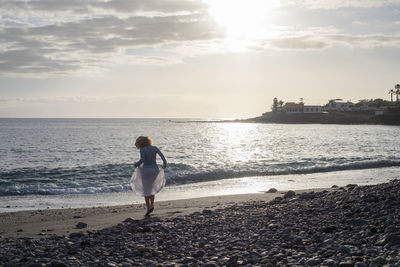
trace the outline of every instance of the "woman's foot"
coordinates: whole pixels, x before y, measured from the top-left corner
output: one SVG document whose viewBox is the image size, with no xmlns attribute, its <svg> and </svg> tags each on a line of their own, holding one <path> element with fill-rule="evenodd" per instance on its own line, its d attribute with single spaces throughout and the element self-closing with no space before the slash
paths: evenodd
<svg viewBox="0 0 400 267">
<path fill-rule="evenodd" d="M 145 216 L 149 216 L 151 212 L 152 213 L 154 211 L 154 207 L 153 207 L 149 209 L 148 209 L 145 215 Z"/>
</svg>

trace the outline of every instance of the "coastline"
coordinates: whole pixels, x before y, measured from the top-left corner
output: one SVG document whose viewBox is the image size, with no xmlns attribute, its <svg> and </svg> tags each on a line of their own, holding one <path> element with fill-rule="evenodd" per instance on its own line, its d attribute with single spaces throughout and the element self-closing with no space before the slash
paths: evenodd
<svg viewBox="0 0 400 267">
<path fill-rule="evenodd" d="M 322 124 L 329 125 L 327 124 L 350 125 L 375 125 L 398 126 L 400 125 L 400 110 L 389 114 L 377 115 L 367 112 L 338 112 L 309 114 L 305 113 L 293 114 L 274 114 L 271 112 L 263 116 L 243 119 L 212 121 L 197 121 L 195 122 L 212 123 L 262 123 L 285 124 Z"/>
</svg>

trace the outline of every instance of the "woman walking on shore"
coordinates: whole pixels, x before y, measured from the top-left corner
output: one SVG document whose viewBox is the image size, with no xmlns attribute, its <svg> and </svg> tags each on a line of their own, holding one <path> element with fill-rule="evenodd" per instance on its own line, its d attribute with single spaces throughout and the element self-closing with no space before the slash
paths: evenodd
<svg viewBox="0 0 400 267">
<path fill-rule="evenodd" d="M 163 154 L 157 147 L 152 145 L 152 141 L 150 137 L 146 136 L 139 136 L 136 140 L 135 145 L 140 151 L 140 160 L 134 164 L 135 168 L 136 168 L 132 176 L 131 180 L 132 190 L 139 195 L 144 196 L 147 208 L 146 216 L 147 216 L 154 211 L 154 202 L 155 194 L 159 192 L 163 188 L 165 184 L 165 180 L 164 169 L 166 168 L 167 162 Z M 162 170 L 159 168 L 156 162 L 156 157 L 157 153 L 161 158 L 163 162 Z"/>
</svg>

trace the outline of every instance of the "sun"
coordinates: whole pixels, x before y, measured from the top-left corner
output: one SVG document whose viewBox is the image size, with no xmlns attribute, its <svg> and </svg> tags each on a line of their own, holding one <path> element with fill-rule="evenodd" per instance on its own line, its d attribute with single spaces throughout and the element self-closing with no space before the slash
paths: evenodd
<svg viewBox="0 0 400 267">
<path fill-rule="evenodd" d="M 273 10 L 277 8 L 279 2 L 276 0 L 206 0 L 210 7 L 209 12 L 218 24 L 225 29 L 228 39 L 233 42 L 244 42 L 259 39 L 268 34 L 269 28 L 268 23 L 273 15 Z"/>
</svg>

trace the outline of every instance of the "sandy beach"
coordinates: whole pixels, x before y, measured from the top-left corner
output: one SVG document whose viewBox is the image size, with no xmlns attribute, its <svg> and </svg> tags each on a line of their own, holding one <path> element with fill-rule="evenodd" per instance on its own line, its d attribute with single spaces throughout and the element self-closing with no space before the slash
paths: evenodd
<svg viewBox="0 0 400 267">
<path fill-rule="evenodd" d="M 98 230 L 116 225 L 128 218 L 139 220 L 144 218 L 145 210 L 145 203 L 129 205 L 104 207 L 83 208 L 69 209 L 49 209 L 34 211 L 26 211 L 6 213 L 0 213 L 0 238 L 5 238 L 9 237 L 13 238 L 26 237 L 38 239 L 55 234 L 58 235 L 67 235 L 72 232 L 82 231 L 82 232 Z M 155 203 L 155 211 L 151 216 L 161 218 L 187 215 L 205 209 L 225 208 L 230 205 L 255 201 L 269 201 L 283 194 L 283 192 L 267 193 L 245 194 L 231 195 L 188 199 L 169 201 L 160 201 Z M 76 226 L 78 222 L 83 222 L 87 224 L 87 228 L 77 229 Z"/>
<path fill-rule="evenodd" d="M 1 214 L 2 240 L 0 247 L 0 265 L 7 266 L 122 266 L 202 266 L 206 267 L 223 266 L 354 266 L 400 266 L 400 216 L 398 207 L 400 203 L 400 180 L 394 180 L 388 183 L 366 186 L 349 185 L 326 190 L 295 192 L 295 191 L 214 197 L 174 201 L 158 202 L 154 215 L 143 219 L 144 207 L 140 205 L 85 209 L 54 210 Z"/>
</svg>

